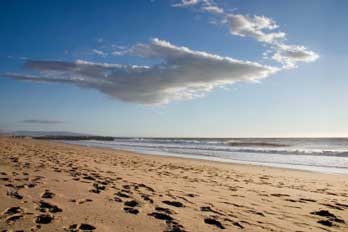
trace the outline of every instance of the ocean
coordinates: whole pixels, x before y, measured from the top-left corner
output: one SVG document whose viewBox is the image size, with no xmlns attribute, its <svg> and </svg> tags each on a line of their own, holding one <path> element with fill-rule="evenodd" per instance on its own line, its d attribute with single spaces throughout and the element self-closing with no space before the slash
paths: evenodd
<svg viewBox="0 0 348 232">
<path fill-rule="evenodd" d="M 126 150 L 146 154 L 180 157 L 215 161 L 248 164 L 269 166 L 274 167 L 295 169 L 328 173 L 333 173 L 348 174 L 348 138 L 115 138 L 114 141 L 96 141 L 92 140 L 84 141 L 66 141 L 64 142 L 88 146 L 99 147 L 103 147 Z"/>
</svg>

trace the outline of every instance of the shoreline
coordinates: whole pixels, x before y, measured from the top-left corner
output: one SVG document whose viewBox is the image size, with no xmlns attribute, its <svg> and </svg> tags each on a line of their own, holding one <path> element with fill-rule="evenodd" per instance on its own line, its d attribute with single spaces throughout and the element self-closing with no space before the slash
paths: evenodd
<svg viewBox="0 0 348 232">
<path fill-rule="evenodd" d="M 85 145 L 77 143 L 67 141 L 67 142 L 56 140 L 58 141 L 50 141 L 54 142 L 71 145 L 75 145 L 83 147 L 95 148 L 102 149 L 107 149 L 115 151 L 120 151 L 133 153 L 139 155 L 174 158 L 191 160 L 212 162 L 228 164 L 245 165 L 250 165 L 258 167 L 264 167 L 290 170 L 307 172 L 320 173 L 327 174 L 348 175 L 348 170 L 343 168 L 335 167 L 309 166 L 308 165 L 292 164 L 271 163 L 254 161 L 249 161 L 233 159 L 221 158 L 217 157 L 188 155 L 184 154 L 176 154 L 168 152 L 160 152 L 152 151 L 148 152 L 134 151 L 131 150 L 100 146 L 96 145 L 95 146 L 91 145 Z"/>
<path fill-rule="evenodd" d="M 0 230 L 26 230 L 30 228 L 34 231 L 81 231 L 84 227 L 95 228 L 91 231 L 127 231 L 222 231 L 271 231 L 344 231 L 348 229 L 348 181 L 346 175 L 320 173 L 279 168 L 229 163 L 141 154 L 107 148 L 97 148 L 51 141 L 37 141 L 30 139 L 13 139 L 0 137 L 0 213 Z M 15 213 L 8 214 L 13 207 L 19 207 Z M 49 223 L 41 223 L 44 215 Z M 323 210 L 330 213 L 323 216 Z"/>
</svg>

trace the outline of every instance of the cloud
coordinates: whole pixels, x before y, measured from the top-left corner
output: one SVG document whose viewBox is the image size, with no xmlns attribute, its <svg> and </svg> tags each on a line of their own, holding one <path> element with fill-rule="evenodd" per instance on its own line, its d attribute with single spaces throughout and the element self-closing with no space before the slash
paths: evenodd
<svg viewBox="0 0 348 232">
<path fill-rule="evenodd" d="M 29 120 L 24 120 L 20 121 L 21 123 L 36 124 L 61 124 L 66 122 L 63 121 L 53 120 L 37 119 L 27 119 Z"/>
<path fill-rule="evenodd" d="M 285 38 L 286 33 L 280 32 L 275 32 L 273 31 L 279 27 L 275 22 L 275 21 L 267 17 L 263 16 L 248 16 L 237 14 L 227 14 L 225 20 L 229 25 L 229 29 L 231 34 L 244 37 L 250 37 L 255 39 L 261 42 L 271 43 L 277 40 Z"/>
<path fill-rule="evenodd" d="M 182 0 L 178 3 L 176 3 L 171 6 L 175 7 L 185 7 L 192 6 L 199 3 L 202 0 Z"/>
<path fill-rule="evenodd" d="M 127 52 L 127 46 L 119 45 L 114 45 L 114 44 L 111 46 L 113 50 L 111 53 L 113 56 L 122 56 L 126 54 Z M 116 49 L 118 50 L 115 50 Z"/>
<path fill-rule="evenodd" d="M 229 25 L 229 32 L 233 35 L 244 37 L 251 37 L 258 40 L 262 42 L 271 43 L 276 40 L 284 38 L 287 35 L 283 32 L 273 31 L 279 27 L 274 20 L 268 17 L 255 15 L 253 16 L 238 14 L 230 13 L 226 13 L 230 10 L 225 10 L 217 5 L 213 0 L 181 0 L 181 2 L 175 4 L 172 6 L 179 7 L 194 7 L 215 15 L 220 15 L 220 18 L 222 18 L 222 22 Z"/>
<path fill-rule="evenodd" d="M 195 51 L 185 47 L 178 47 L 166 41 L 154 39 L 148 44 L 136 44 L 127 51 L 127 55 L 137 56 L 158 61 L 158 63 L 152 66 L 144 66 L 96 63 L 80 60 L 73 62 L 27 60 L 24 66 L 32 72 L 36 72 L 36 75 L 29 75 L 17 73 L 9 73 L 5 74 L 6 77 L 18 80 L 52 83 L 62 83 L 69 84 L 85 88 L 95 89 L 109 96 L 122 101 L 143 104 L 165 104 L 175 100 L 181 100 L 190 99 L 203 96 L 210 91 L 218 87 L 223 87 L 238 82 L 255 82 L 267 77 L 279 70 L 278 68 L 268 66 L 253 62 L 234 59 L 229 57 L 225 57 L 200 51 Z"/>
<path fill-rule="evenodd" d="M 272 59 L 282 64 L 284 69 L 296 68 L 298 62 L 303 62 L 308 63 L 313 62 L 319 58 L 319 54 L 312 51 L 303 46 L 297 45 L 288 45 L 283 42 L 286 36 L 285 32 L 273 31 L 279 27 L 273 19 L 263 16 L 247 16 L 230 14 L 226 16 L 227 23 L 229 24 L 231 34 L 244 37 L 250 37 L 267 44 L 270 44 L 272 50 L 268 50 L 263 54 L 265 58 L 266 57 L 273 52 Z"/>
<path fill-rule="evenodd" d="M 319 54 L 301 45 L 290 45 L 285 43 L 286 37 L 286 33 L 279 30 L 279 27 L 275 20 L 265 16 L 253 15 L 254 16 L 231 13 L 226 13 L 230 10 L 225 10 L 220 7 L 212 0 L 204 0 L 188 1 L 182 0 L 181 4 L 186 7 L 195 7 L 212 14 L 215 16 L 210 22 L 212 24 L 217 24 L 219 18 L 223 24 L 227 24 L 229 29 L 230 34 L 236 36 L 252 38 L 264 44 L 268 45 L 267 51 L 262 53 L 263 59 L 269 59 L 269 57 L 281 64 L 283 69 L 297 68 L 297 62 L 302 62 L 306 63 L 313 62 L 319 58 Z"/>
<path fill-rule="evenodd" d="M 293 68 L 298 67 L 295 65 L 299 62 L 303 62 L 308 63 L 313 62 L 319 58 L 318 54 L 314 52 L 309 50 L 303 46 L 291 45 L 282 44 L 278 44 L 275 53 L 272 57 L 272 59 L 276 60 L 278 62 L 282 63 L 284 68 Z"/>
<path fill-rule="evenodd" d="M 128 52 L 126 51 L 113 51 L 111 54 L 114 56 L 122 56 L 126 54 Z"/>
<path fill-rule="evenodd" d="M 114 48 L 122 50 L 127 49 L 127 46 L 119 45 L 112 44 L 111 47 Z"/>
<path fill-rule="evenodd" d="M 97 55 L 102 57 L 106 57 L 107 55 L 108 54 L 102 51 L 97 49 L 93 49 L 93 51 L 92 49 L 93 53 Z"/>
<path fill-rule="evenodd" d="M 174 7 L 191 7 L 199 5 L 201 10 L 209 12 L 215 14 L 220 14 L 224 13 L 224 10 L 216 5 L 214 1 L 212 0 L 181 0 L 181 1 L 172 5 Z"/>
<path fill-rule="evenodd" d="M 221 8 L 216 6 L 208 5 L 210 6 L 206 6 L 202 7 L 202 9 L 208 12 L 215 14 L 220 14 L 224 13 L 224 10 Z"/>
</svg>

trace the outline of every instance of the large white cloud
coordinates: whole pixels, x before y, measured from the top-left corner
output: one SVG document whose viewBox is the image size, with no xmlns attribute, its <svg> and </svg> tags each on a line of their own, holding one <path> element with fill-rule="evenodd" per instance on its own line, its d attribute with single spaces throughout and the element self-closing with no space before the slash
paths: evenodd
<svg viewBox="0 0 348 232">
<path fill-rule="evenodd" d="M 118 99 L 122 101 L 144 104 L 164 104 L 174 100 L 190 99 L 201 96 L 215 88 L 243 81 L 257 81 L 270 75 L 278 71 L 279 69 L 253 62 L 239 60 L 228 57 L 224 57 L 204 52 L 192 50 L 186 47 L 178 47 L 168 42 L 154 38 L 149 44 L 138 44 L 132 47 L 127 51 L 128 55 L 140 56 L 149 59 L 159 60 L 159 63 L 150 67 L 146 66 L 111 64 L 95 63 L 79 60 L 75 62 L 47 61 L 30 60 L 25 62 L 25 68 L 38 73 L 34 75 L 30 75 L 15 73 L 7 73 L 5 76 L 13 79 L 40 82 L 46 82 L 70 84 L 85 88 L 95 89 L 114 98 Z"/>
</svg>

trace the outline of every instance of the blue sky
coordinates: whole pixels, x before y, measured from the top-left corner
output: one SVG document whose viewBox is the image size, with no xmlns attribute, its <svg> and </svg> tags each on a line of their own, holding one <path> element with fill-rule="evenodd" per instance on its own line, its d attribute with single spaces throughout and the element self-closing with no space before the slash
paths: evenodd
<svg viewBox="0 0 348 232">
<path fill-rule="evenodd" d="M 145 1 L 9 1 L 1 3 L 0 30 L 0 130 L 51 130 L 83 132 L 96 134 L 122 136 L 274 137 L 309 136 L 348 136 L 347 109 L 348 99 L 346 69 L 348 62 L 348 47 L 345 40 L 348 34 L 346 9 L 348 5 L 345 1 L 275 1 L 161 0 Z"/>
</svg>

